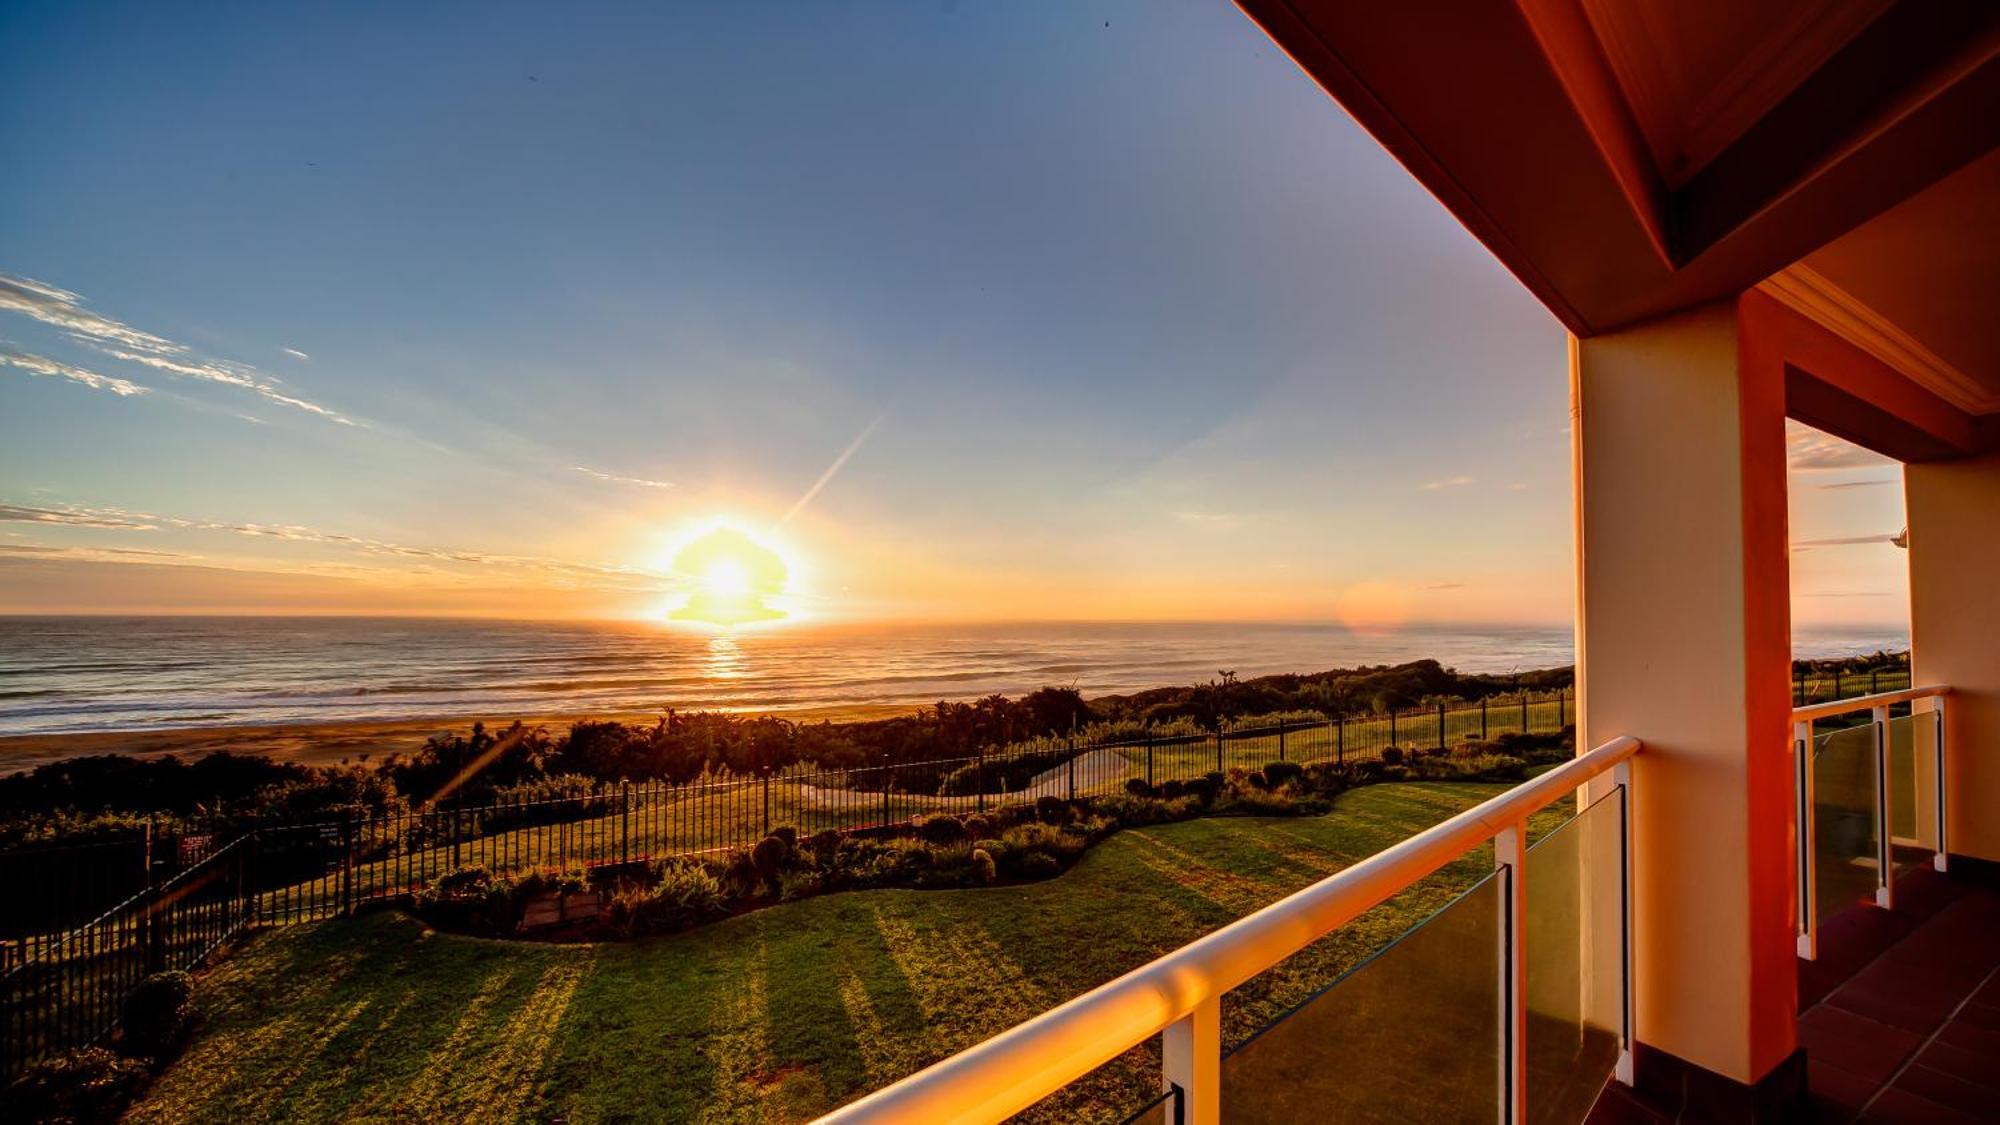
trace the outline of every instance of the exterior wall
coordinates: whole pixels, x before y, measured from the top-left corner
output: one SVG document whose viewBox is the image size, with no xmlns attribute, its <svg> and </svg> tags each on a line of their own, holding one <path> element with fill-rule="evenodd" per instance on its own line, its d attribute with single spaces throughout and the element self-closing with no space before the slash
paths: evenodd
<svg viewBox="0 0 2000 1125">
<path fill-rule="evenodd" d="M 1946 703 L 1947 828 L 1951 852 L 2000 862 L 2000 453 L 1980 457 L 1911 465 L 1905 468 L 1906 506 L 1909 521 L 1913 670 L 1917 683 L 1946 683 L 1955 690 Z"/>
<path fill-rule="evenodd" d="M 1791 874 L 1790 658 L 1783 374 L 1732 300 L 1614 333 L 1572 341 L 1572 414 L 1578 589 L 1579 748 L 1625 733 L 1645 743 L 1634 767 L 1636 1013 L 1639 1042 L 1745 1084 L 1763 1079 L 1796 1050 L 1795 894 Z"/>
</svg>

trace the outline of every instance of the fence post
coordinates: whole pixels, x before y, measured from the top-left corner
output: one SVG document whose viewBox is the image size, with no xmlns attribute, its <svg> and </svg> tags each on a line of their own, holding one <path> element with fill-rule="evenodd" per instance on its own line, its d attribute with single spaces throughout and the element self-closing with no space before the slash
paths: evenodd
<svg viewBox="0 0 2000 1125">
<path fill-rule="evenodd" d="M 1337 765 L 1344 765 L 1344 716 L 1337 716 L 1335 720 L 1336 730 Z"/>
<path fill-rule="evenodd" d="M 887 826 L 890 821 L 890 796 L 889 755 L 885 752 L 882 756 L 882 811 L 881 824 Z"/>
<path fill-rule="evenodd" d="M 1488 700 L 1484 697 L 1480 698 L 1481 742 L 1488 741 Z"/>
<path fill-rule="evenodd" d="M 1566 704 L 1568 688 L 1559 688 L 1558 695 L 1559 712 L 1558 717 L 1558 731 L 1564 726 L 1568 725 Z"/>
<path fill-rule="evenodd" d="M 1879 669 L 1871 669 L 1869 674 L 1870 678 L 1869 694 L 1878 694 L 1880 690 L 1879 685 Z"/>
<path fill-rule="evenodd" d="M 1521 729 L 1524 734 L 1529 732 L 1530 727 L 1529 697 L 1527 692 L 1523 691 L 1520 696 Z"/>
<path fill-rule="evenodd" d="M 352 912 L 354 829 L 354 812 L 351 806 L 344 810 L 342 821 L 342 858 L 340 904 L 340 913 L 344 915 Z M 456 840 L 454 836 L 454 868 L 456 865 L 457 853 Z"/>
<path fill-rule="evenodd" d="M 1218 773 L 1225 772 L 1224 761 L 1224 737 L 1223 726 L 1219 722 L 1216 734 L 1216 769 Z"/>
<path fill-rule="evenodd" d="M 979 812 L 984 813 L 986 806 L 986 793 L 984 777 L 984 748 L 983 744 L 976 748 L 976 772 L 977 808 Z"/>
<path fill-rule="evenodd" d="M 1833 699 L 1839 699 L 1844 698 L 1842 682 L 1842 670 L 1837 666 L 1834 671 L 1834 678 Z"/>
<path fill-rule="evenodd" d="M 1146 736 L 1146 779 L 1149 787 L 1155 784 L 1155 771 L 1154 756 L 1155 744 L 1153 732 L 1148 728 Z"/>
<path fill-rule="evenodd" d="M 1388 710 L 1389 726 L 1389 745 L 1396 745 L 1398 741 L 1398 736 L 1396 718 L 1397 718 L 1395 709 L 1391 706 Z"/>
<path fill-rule="evenodd" d="M 1075 801 L 1075 749 L 1073 737 L 1066 739 L 1066 751 L 1068 800 Z"/>
<path fill-rule="evenodd" d="M 768 836 L 771 830 L 770 817 L 770 768 L 767 764 L 763 769 L 762 786 L 763 826 L 763 835 Z"/>
<path fill-rule="evenodd" d="M 1441 749 L 1448 748 L 1448 743 L 1446 729 L 1446 708 L 1444 703 L 1440 702 L 1437 706 L 1438 730 L 1438 744 Z"/>
<path fill-rule="evenodd" d="M 452 835 L 452 866 L 455 871 L 461 865 L 461 839 L 463 835 L 463 822 L 464 798 L 462 793 L 454 795 L 451 813 Z"/>
<path fill-rule="evenodd" d="M 621 866 L 629 864 L 631 859 L 630 846 L 630 835 L 631 787 L 629 781 L 621 782 Z"/>
</svg>

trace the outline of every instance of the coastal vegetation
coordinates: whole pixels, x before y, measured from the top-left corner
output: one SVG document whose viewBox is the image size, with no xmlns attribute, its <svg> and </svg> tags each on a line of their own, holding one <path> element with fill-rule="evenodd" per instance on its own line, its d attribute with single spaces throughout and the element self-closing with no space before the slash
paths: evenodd
<svg viewBox="0 0 2000 1125">
<path fill-rule="evenodd" d="M 0 845 L 130 835 L 150 818 L 192 818 L 221 833 L 257 820 L 310 818 L 336 810 L 387 813 L 449 799 L 462 803 L 502 803 L 544 800 L 622 781 L 682 782 L 715 775 L 741 775 L 804 765 L 836 770 L 949 760 L 985 750 L 1018 749 L 1057 736 L 1085 743 L 1216 731 L 1233 722 L 1381 715 L 1420 705 L 1483 700 L 1565 688 L 1571 679 L 1567 668 L 1508 675 L 1465 674 L 1428 661 L 1241 679 L 1228 671 L 1205 683 L 1087 699 L 1073 688 L 1047 686 L 1017 698 L 995 695 L 969 702 L 944 701 L 911 716 L 866 721 L 801 723 L 770 716 L 668 710 L 651 724 L 579 720 L 563 731 L 522 723 L 434 734 L 410 752 L 328 766 L 309 766 L 249 753 L 220 752 L 193 759 L 102 754 L 67 759 L 0 779 Z M 1010 767 L 1024 772 L 1060 761 L 1054 750 L 1046 760 Z M 964 792 L 966 780 L 931 779 Z"/>
</svg>

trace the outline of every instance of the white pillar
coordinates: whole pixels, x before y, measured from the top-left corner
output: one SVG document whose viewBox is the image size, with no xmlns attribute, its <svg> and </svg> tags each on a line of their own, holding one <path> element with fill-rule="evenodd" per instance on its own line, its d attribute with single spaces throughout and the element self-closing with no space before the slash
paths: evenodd
<svg viewBox="0 0 2000 1125">
<path fill-rule="evenodd" d="M 1634 764 L 1634 961 L 1638 1043 L 1744 1084 L 1757 1083 L 1790 1059 L 1796 1049 L 1789 612 L 1783 370 L 1746 337 L 1733 300 L 1571 344 L 1580 749 L 1626 733 L 1646 744 Z"/>
</svg>

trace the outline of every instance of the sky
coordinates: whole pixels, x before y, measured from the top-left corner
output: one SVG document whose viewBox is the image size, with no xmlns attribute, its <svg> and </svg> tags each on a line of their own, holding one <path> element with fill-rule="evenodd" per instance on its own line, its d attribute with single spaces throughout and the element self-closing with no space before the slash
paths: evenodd
<svg viewBox="0 0 2000 1125">
<path fill-rule="evenodd" d="M 719 525 L 741 530 L 783 558 L 778 605 L 793 619 L 1132 619 L 1567 622 L 1572 604 L 1564 331 L 1463 229 L 1230 4 L 1078 2 L 1032 4 L 215 6 L 16 3 L 0 11 L 0 150 L 10 154 L 0 205 L 0 612 L 361 612 L 546 617 L 665 617 L 693 595 L 687 543 Z M 1793 531 L 1798 617 L 1834 623 L 1904 619 L 1895 466 L 1797 432 Z"/>
</svg>

